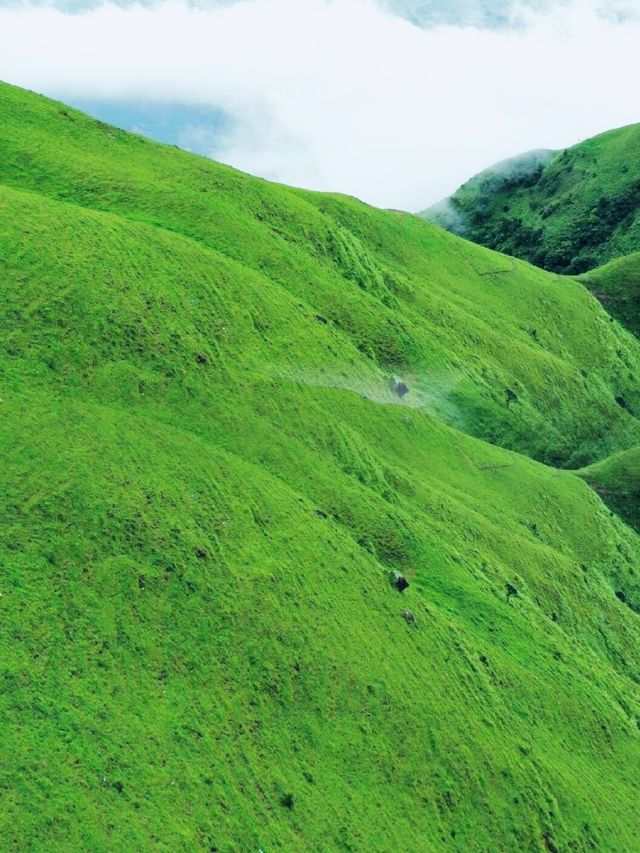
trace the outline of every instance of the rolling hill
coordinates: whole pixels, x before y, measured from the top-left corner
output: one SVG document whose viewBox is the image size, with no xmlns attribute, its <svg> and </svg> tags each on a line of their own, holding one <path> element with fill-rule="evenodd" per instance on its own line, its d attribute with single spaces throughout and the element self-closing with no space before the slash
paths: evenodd
<svg viewBox="0 0 640 853">
<path fill-rule="evenodd" d="M 640 123 L 607 132 L 559 152 L 533 152 L 496 165 L 468 181 L 452 197 L 425 211 L 422 215 L 478 243 L 527 260 L 540 267 L 563 274 L 579 274 L 619 257 L 640 250 L 640 164 L 637 156 L 640 143 Z"/>
<path fill-rule="evenodd" d="M 64 105 L 0 84 L 0 276 L 1 300 L 0 444 L 3 448 L 0 609 L 2 748 L 0 830 L 3 850 L 59 850 L 474 851 L 633 850 L 638 836 L 637 769 L 640 752 L 640 538 L 584 480 L 585 472 L 640 445 L 639 343 L 581 284 L 474 245 L 408 214 L 375 210 L 352 199 L 280 187 L 97 122 Z M 396 572 L 410 582 L 402 594 L 392 583 Z"/>
<path fill-rule="evenodd" d="M 608 313 L 636 335 L 640 337 L 640 253 L 635 253 L 614 260 L 603 266 L 582 275 L 579 279 L 604 306 Z"/>
<path fill-rule="evenodd" d="M 631 526 L 640 532 L 640 447 L 635 447 L 615 454 L 585 468 L 579 473 L 595 490 L 609 506 Z"/>
</svg>

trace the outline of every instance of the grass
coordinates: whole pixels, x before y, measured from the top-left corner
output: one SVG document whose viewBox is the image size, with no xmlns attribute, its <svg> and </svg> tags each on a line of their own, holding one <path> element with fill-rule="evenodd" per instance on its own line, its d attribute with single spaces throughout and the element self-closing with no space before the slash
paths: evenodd
<svg viewBox="0 0 640 853">
<path fill-rule="evenodd" d="M 580 471 L 581 475 L 613 510 L 635 529 L 640 531 L 640 447 L 635 447 L 615 454 Z"/>
<path fill-rule="evenodd" d="M 348 198 L 313 194 L 273 185 L 102 125 L 52 101 L 3 85 L 0 89 L 0 282 L 1 296 L 0 446 L 6 449 L 2 479 L 1 711 L 0 834 L 3 849 L 220 850 L 633 850 L 638 833 L 636 764 L 640 755 L 640 539 L 570 467 L 590 465 L 640 444 L 636 382 L 640 344 L 579 284 L 473 245 L 409 215 L 377 211 Z M 389 387 L 391 372 L 405 378 L 411 392 L 400 402 Z M 388 581 L 393 569 L 407 575 L 411 586 L 401 596 Z"/>
<path fill-rule="evenodd" d="M 463 185 L 451 198 L 446 220 L 436 209 L 423 214 L 454 226 L 472 240 L 522 258 L 549 270 L 566 274 L 579 274 L 640 249 L 640 172 L 636 155 L 640 138 L 640 125 L 632 125 L 602 134 L 559 152 L 533 169 L 515 168 L 523 158 L 487 170 Z"/>
<path fill-rule="evenodd" d="M 616 318 L 619 322 L 636 335 L 640 337 L 640 252 L 613 260 L 604 266 L 583 275 L 580 279 L 584 284 L 603 305 L 610 315 Z"/>
</svg>

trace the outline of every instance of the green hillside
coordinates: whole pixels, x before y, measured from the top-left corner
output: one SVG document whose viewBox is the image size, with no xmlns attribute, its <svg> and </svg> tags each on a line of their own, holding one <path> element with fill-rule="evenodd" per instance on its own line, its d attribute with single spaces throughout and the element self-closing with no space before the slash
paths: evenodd
<svg viewBox="0 0 640 853">
<path fill-rule="evenodd" d="M 619 322 L 635 334 L 640 337 L 640 252 L 618 258 L 605 265 L 582 276 L 581 281 L 603 305 L 609 314 L 616 318 Z"/>
<path fill-rule="evenodd" d="M 0 846 L 6 850 L 427 851 L 634 850 L 638 836 L 637 789 L 640 749 L 640 539 L 580 477 L 562 468 L 584 466 L 640 444 L 639 341 L 610 317 L 584 286 L 473 245 L 410 215 L 377 211 L 351 199 L 290 190 L 103 125 L 57 103 L 2 84 L 0 91 L 1 448 L 1 674 Z M 389 580 L 397 570 L 411 585 L 401 594 Z M 394 392 L 392 374 L 409 385 L 405 397 Z"/>
<path fill-rule="evenodd" d="M 606 263 L 614 258 L 640 250 L 640 123 L 605 133 L 558 152 L 535 152 L 497 165 L 468 181 L 451 198 L 421 214 L 483 245 L 522 258 L 551 271 L 568 274 L 580 273 Z"/>
<path fill-rule="evenodd" d="M 640 447 L 635 447 L 615 454 L 599 462 L 585 468 L 579 472 L 583 477 L 610 507 L 630 525 L 640 532 Z"/>
</svg>

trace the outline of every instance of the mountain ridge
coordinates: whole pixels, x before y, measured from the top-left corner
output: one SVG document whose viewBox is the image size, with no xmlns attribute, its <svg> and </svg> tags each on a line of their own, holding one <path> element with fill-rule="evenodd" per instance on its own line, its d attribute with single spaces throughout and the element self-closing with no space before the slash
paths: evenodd
<svg viewBox="0 0 640 853">
<path fill-rule="evenodd" d="M 634 381 L 640 342 L 610 318 L 584 286 L 474 246 L 406 214 L 383 213 L 347 198 L 281 188 L 96 123 L 63 106 L 0 84 L 0 268 L 1 305 L 0 442 L 8 451 L 2 478 L 2 690 L 3 740 L 0 835 L 7 849 L 362 850 L 632 849 L 637 833 L 635 760 L 640 754 L 640 539 L 575 472 L 542 465 L 528 456 L 578 467 L 639 445 Z M 400 399 L 389 378 L 397 372 L 410 390 Z M 403 594 L 390 583 L 396 571 L 410 582 Z"/>
<path fill-rule="evenodd" d="M 640 249 L 640 177 L 636 154 L 640 136 L 640 124 L 633 124 L 605 132 L 558 152 L 529 171 L 523 169 L 505 179 L 500 163 L 477 175 L 457 190 L 450 199 L 444 201 L 444 215 L 438 207 L 424 211 L 421 215 L 462 233 L 474 241 L 525 259 L 543 268 L 565 274 L 579 274 Z M 529 155 L 521 155 L 508 161 L 516 164 Z"/>
</svg>

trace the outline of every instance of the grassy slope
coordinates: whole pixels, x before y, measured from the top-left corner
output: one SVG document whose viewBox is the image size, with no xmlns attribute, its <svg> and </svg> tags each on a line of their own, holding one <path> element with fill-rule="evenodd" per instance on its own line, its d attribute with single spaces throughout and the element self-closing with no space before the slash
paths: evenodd
<svg viewBox="0 0 640 853">
<path fill-rule="evenodd" d="M 635 447 L 615 454 L 599 462 L 585 468 L 578 473 L 591 485 L 607 504 L 631 526 L 640 531 L 640 447 Z"/>
<path fill-rule="evenodd" d="M 2 740 L 0 832 L 6 849 L 431 850 L 633 850 L 639 829 L 636 802 L 640 731 L 639 537 L 609 513 L 582 480 L 466 435 L 459 428 L 544 457 L 588 458 L 637 443 L 637 420 L 613 398 L 632 393 L 639 346 L 582 288 L 457 240 L 411 217 L 381 213 L 346 199 L 294 192 L 111 130 L 46 100 L 2 86 L 0 241 L 2 328 L 0 445 L 7 449 L 2 481 Z M 393 405 L 385 377 L 390 362 L 413 378 L 405 404 Z M 392 567 L 405 572 L 413 582 L 402 598 L 386 581 Z M 505 386 L 518 390 L 521 402 L 504 405 Z M 521 594 L 506 603 L 505 584 L 515 584 Z M 417 629 L 401 619 L 405 606 L 415 614 Z"/>
<path fill-rule="evenodd" d="M 461 187 L 451 199 L 452 208 L 461 216 L 460 226 L 468 237 L 477 242 L 526 259 L 546 269 L 562 273 L 580 273 L 605 263 L 613 258 L 640 250 L 640 168 L 637 154 L 640 143 L 640 125 L 633 125 L 602 134 L 556 154 L 548 163 L 533 173 L 523 177 L 516 174 L 512 180 L 496 180 L 489 170 Z"/>
<path fill-rule="evenodd" d="M 243 175 L 225 167 L 114 130 L 53 102 L 26 96 L 17 89 L 2 88 L 0 106 L 6 118 L 0 146 L 0 182 L 94 209 L 105 210 L 182 234 L 251 272 L 296 299 L 310 322 L 317 313 L 331 321 L 331 329 L 346 336 L 371 367 L 395 365 L 411 375 L 413 386 L 436 405 L 447 388 L 445 416 L 469 432 L 550 462 L 577 467 L 640 440 L 640 426 L 633 413 L 640 410 L 640 395 L 635 380 L 640 362 L 637 345 L 619 332 L 582 287 L 465 243 L 406 214 L 382 213 L 348 199 L 290 191 Z M 507 387 L 516 392 L 519 402 L 507 407 Z M 625 411 L 615 401 L 622 396 L 629 404 Z"/>
<path fill-rule="evenodd" d="M 619 322 L 640 338 L 640 252 L 613 260 L 604 266 L 585 274 L 580 278 L 583 283 L 604 306 L 610 315 L 614 316 Z"/>
</svg>

